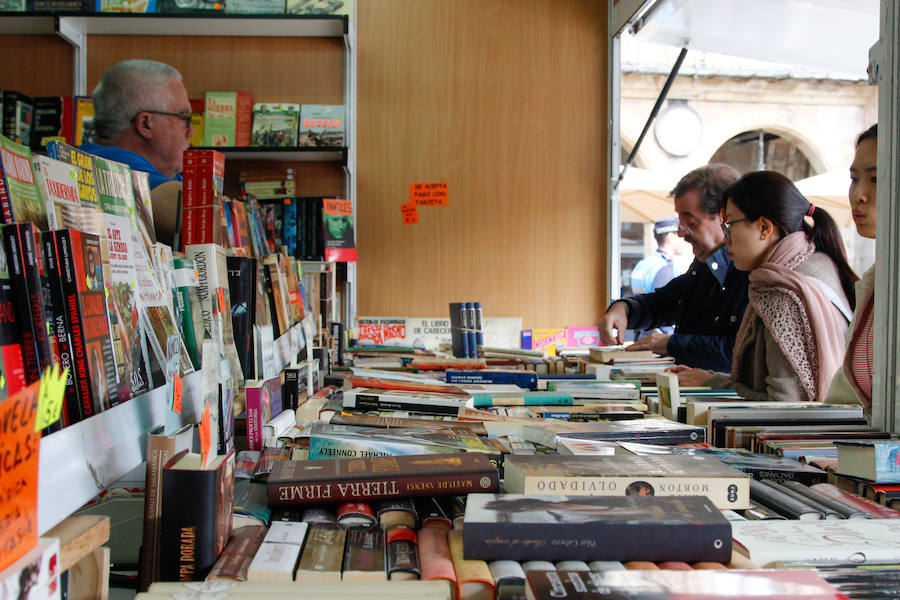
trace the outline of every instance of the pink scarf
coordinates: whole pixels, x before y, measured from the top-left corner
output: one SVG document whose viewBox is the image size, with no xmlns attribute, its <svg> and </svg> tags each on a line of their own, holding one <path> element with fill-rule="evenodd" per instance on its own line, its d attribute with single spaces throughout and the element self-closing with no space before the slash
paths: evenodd
<svg viewBox="0 0 900 600">
<path fill-rule="evenodd" d="M 795 369 L 803 363 L 808 363 L 815 388 L 806 390 L 811 401 L 820 401 L 824 399 L 834 373 L 840 368 L 844 356 L 843 340 L 846 324 L 830 300 L 815 281 L 793 269 L 815 252 L 815 244 L 807 239 L 805 232 L 799 231 L 788 235 L 778 242 L 761 265 L 751 271 L 749 275 L 750 286 L 749 297 L 750 308 L 761 317 L 768 330 Z M 775 316 L 767 313 L 771 311 L 760 300 L 760 293 L 771 287 L 780 288 L 794 293 L 800 299 L 800 308 L 805 313 L 810 329 L 805 347 L 813 347 L 815 351 L 804 356 L 793 356 L 782 329 L 772 326 Z M 735 351 L 746 343 L 749 327 L 741 326 L 735 344 Z M 732 378 L 737 379 L 737 359 L 732 366 Z M 743 324 L 747 324 L 752 314 L 748 311 Z"/>
</svg>

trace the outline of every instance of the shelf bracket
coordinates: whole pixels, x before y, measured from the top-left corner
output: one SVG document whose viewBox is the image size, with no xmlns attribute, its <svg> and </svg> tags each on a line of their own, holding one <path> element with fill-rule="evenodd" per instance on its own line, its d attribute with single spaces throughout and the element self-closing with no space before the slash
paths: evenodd
<svg viewBox="0 0 900 600">
<path fill-rule="evenodd" d="M 76 17 L 55 17 L 55 30 L 60 36 L 73 46 L 73 87 L 75 95 L 81 96 L 86 95 L 86 48 L 87 38 L 84 20 Z"/>
</svg>

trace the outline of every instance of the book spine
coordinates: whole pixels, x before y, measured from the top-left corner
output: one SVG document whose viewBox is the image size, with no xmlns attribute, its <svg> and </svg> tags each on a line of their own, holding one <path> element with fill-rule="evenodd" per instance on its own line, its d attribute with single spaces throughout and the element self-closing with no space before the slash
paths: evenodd
<svg viewBox="0 0 900 600">
<path fill-rule="evenodd" d="M 13 214 L 12 204 L 9 195 L 5 172 L 1 162 L 0 165 L 0 224 L 11 224 L 15 222 Z"/>
<path fill-rule="evenodd" d="M 826 495 L 803 484 L 796 481 L 782 481 L 779 485 L 804 497 L 822 506 L 827 507 L 830 511 L 835 512 L 842 518 L 869 518 L 870 516 L 865 512 L 858 509 L 839 500 Z"/>
<path fill-rule="evenodd" d="M 216 481 L 215 472 L 169 469 L 163 468 L 161 478 L 162 495 L 161 532 L 159 551 L 160 563 L 159 567 L 160 581 L 200 581 L 204 579 L 214 564 L 218 556 L 216 552 Z"/>
<path fill-rule="evenodd" d="M 469 493 L 494 491 L 499 488 L 499 480 L 496 470 L 476 473 L 438 473 L 427 475 L 386 477 L 376 477 L 362 481 L 355 480 L 339 481 L 325 481 L 310 484 L 274 483 L 270 481 L 267 485 L 267 490 L 270 506 L 286 507 L 327 502 L 334 503 L 355 500 L 374 500 L 423 496 L 440 494 L 464 495 Z"/>
<path fill-rule="evenodd" d="M 252 127 L 252 116 L 253 100 L 252 95 L 248 92 L 237 92 L 236 96 L 235 119 L 235 140 L 234 145 L 238 147 L 250 146 Z"/>
<path fill-rule="evenodd" d="M 418 531 L 418 545 L 419 561 L 421 572 L 421 580 L 445 580 L 456 583 L 456 577 L 451 558 L 446 529 L 438 527 L 424 527 Z"/>
<path fill-rule="evenodd" d="M 159 555 L 161 508 L 161 491 L 160 479 L 163 466 L 174 456 L 176 445 L 176 438 L 172 435 L 164 435 L 148 434 L 147 439 L 147 452 L 145 494 L 142 543 L 140 551 L 138 578 L 138 591 L 146 591 L 152 582 L 159 580 Z"/>
<path fill-rule="evenodd" d="M 465 308 L 467 315 L 467 336 L 468 358 L 478 358 L 478 351 L 476 315 L 475 302 L 465 302 Z"/>
<path fill-rule="evenodd" d="M 449 303 L 451 343 L 453 356 L 457 358 L 468 358 L 468 338 L 465 333 L 467 320 L 467 312 L 466 314 L 464 303 L 454 303 Z"/>
<path fill-rule="evenodd" d="M 415 531 L 404 527 L 394 527 L 386 532 L 386 566 L 388 579 L 419 579 L 421 575 L 417 549 L 417 537 Z"/>
<path fill-rule="evenodd" d="M 769 509 L 793 519 L 815 520 L 824 518 L 823 513 L 805 502 L 785 493 L 774 484 L 763 481 L 750 480 L 751 500 Z"/>
<path fill-rule="evenodd" d="M 459 591 L 465 586 L 469 588 L 480 588 L 481 593 L 480 597 L 492 597 L 492 592 L 494 585 L 490 570 L 486 562 L 471 555 L 465 548 L 464 532 L 458 529 L 448 532 L 448 544 Z"/>
<path fill-rule="evenodd" d="M 63 410 L 65 425 L 77 421 L 80 413 L 79 407 L 78 391 L 76 387 L 72 351 L 69 334 L 70 329 L 66 316 L 65 302 L 62 278 L 62 272 L 59 264 L 56 237 L 53 232 L 44 232 L 42 236 L 44 251 L 44 259 L 47 276 L 50 284 L 52 311 L 50 322 L 51 333 L 56 339 L 58 362 L 61 369 L 68 369 L 66 381 Z"/>
<path fill-rule="evenodd" d="M 224 549 L 207 576 L 207 581 L 219 579 L 243 581 L 247 581 L 248 572 L 251 563 L 262 543 L 266 532 L 266 527 L 261 525 L 248 525 L 235 530 L 233 536 Z"/>
<path fill-rule="evenodd" d="M 72 351 L 73 374 L 79 400 L 78 419 L 84 419 L 94 415 L 99 402 L 95 401 L 93 390 L 90 381 L 91 376 L 87 358 L 87 343 L 82 316 L 81 300 L 76 281 L 75 267 L 70 230 L 60 230 L 52 233 L 56 238 L 59 255 L 59 263 L 61 270 L 67 320 L 71 337 Z"/>
<path fill-rule="evenodd" d="M 22 340 L 22 336 L 16 311 L 16 296 L 7 272 L 0 269 L 0 355 L 2 355 L 3 373 L 6 378 L 6 390 L 9 395 L 13 395 L 28 385 L 25 378 Z M 0 251 L 6 255 L 0 243 Z"/>
<path fill-rule="evenodd" d="M 893 519 L 900 518 L 900 511 L 894 510 L 877 503 L 867 498 L 864 498 L 854 493 L 849 492 L 829 483 L 819 483 L 811 486 L 811 489 L 835 500 L 849 505 L 869 515 L 874 518 L 884 518 Z"/>
<path fill-rule="evenodd" d="M 247 387 L 245 391 L 246 423 L 248 449 L 259 451 L 263 450 L 263 440 L 262 429 L 263 425 L 266 421 L 262 404 L 263 391 L 261 387 Z"/>
<path fill-rule="evenodd" d="M 291 368 L 287 368 L 283 371 L 284 377 L 284 382 L 282 388 L 282 409 L 294 411 L 299 405 L 299 399 L 300 391 L 299 387 L 300 377 L 300 369 Z"/>
<path fill-rule="evenodd" d="M 38 350 L 38 343 L 37 339 L 44 323 L 36 331 L 34 317 L 32 312 L 33 304 L 28 285 L 28 277 L 26 273 L 24 239 L 25 233 L 18 224 L 5 225 L 2 230 L 8 261 L 10 277 L 15 295 L 16 312 L 22 335 L 23 363 L 26 384 L 30 384 L 40 379 L 42 368 Z"/>
<path fill-rule="evenodd" d="M 524 371 L 514 372 L 480 371 L 458 370 L 448 369 L 446 375 L 446 383 L 469 384 L 510 384 L 531 390 L 536 390 L 538 385 L 538 380 L 537 376 L 534 372 Z"/>
</svg>

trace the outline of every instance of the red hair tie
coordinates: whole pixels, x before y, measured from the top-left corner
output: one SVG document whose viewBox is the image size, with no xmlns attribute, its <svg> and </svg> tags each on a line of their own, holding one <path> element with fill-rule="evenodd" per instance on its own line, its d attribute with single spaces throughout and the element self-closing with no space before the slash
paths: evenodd
<svg viewBox="0 0 900 600">
<path fill-rule="evenodd" d="M 814 204 L 810 203 L 809 208 L 805 216 L 812 217 L 814 213 L 816 208 Z"/>
</svg>

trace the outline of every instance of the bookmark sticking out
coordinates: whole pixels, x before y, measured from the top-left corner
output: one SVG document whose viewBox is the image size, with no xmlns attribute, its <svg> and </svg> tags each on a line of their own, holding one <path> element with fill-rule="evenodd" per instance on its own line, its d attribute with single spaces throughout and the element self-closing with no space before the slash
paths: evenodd
<svg viewBox="0 0 900 600">
<path fill-rule="evenodd" d="M 210 408 L 208 403 L 204 403 L 204 407 L 200 424 L 199 425 L 199 430 L 201 450 L 201 460 L 203 469 L 207 469 L 209 464 L 211 445 L 210 416 Z"/>
<path fill-rule="evenodd" d="M 52 369 L 46 369 L 41 377 L 38 395 L 38 404 L 34 431 L 38 432 L 59 420 L 61 413 L 65 390 L 68 367 L 61 372 L 58 365 L 53 365 Z"/>
</svg>

